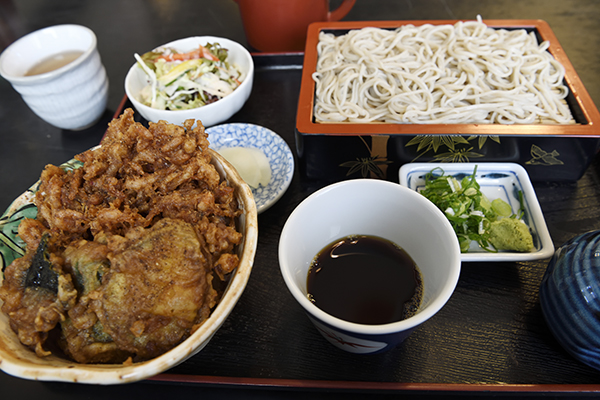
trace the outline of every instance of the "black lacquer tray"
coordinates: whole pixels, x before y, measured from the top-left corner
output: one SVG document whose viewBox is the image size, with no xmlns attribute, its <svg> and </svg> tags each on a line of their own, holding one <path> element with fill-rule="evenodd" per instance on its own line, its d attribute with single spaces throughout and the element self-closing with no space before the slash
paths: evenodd
<svg viewBox="0 0 600 400">
<path fill-rule="evenodd" d="M 516 396 L 548 394 L 552 396 L 595 395 L 600 394 L 600 373 L 571 357 L 552 336 L 542 314 L 539 299 L 539 286 L 549 260 L 525 262 L 464 263 L 455 293 L 443 309 L 414 332 L 402 345 L 382 355 L 353 355 L 333 347 L 321 336 L 289 293 L 279 271 L 277 251 L 280 233 L 288 216 L 302 200 L 332 180 L 309 179 L 297 168 L 290 187 L 279 201 L 259 216 L 259 241 L 253 270 L 245 292 L 224 325 L 202 351 L 182 364 L 141 384 L 156 396 L 162 397 L 175 386 L 184 393 L 195 393 L 196 388 L 224 388 L 277 389 L 301 392 L 355 394 L 438 394 Z M 303 61 L 302 53 L 254 55 L 256 70 L 253 92 L 245 106 L 227 122 L 246 122 L 264 126 L 278 133 L 296 154 L 295 129 Z M 596 157 L 578 181 L 533 182 L 555 248 L 581 233 L 600 228 L 600 158 Z M 63 135 L 63 147 L 88 148 L 97 143 L 113 113 L 109 112 L 84 136 Z M 60 396 L 63 391 L 90 397 L 89 387 L 62 383 L 45 383 L 41 390 L 49 397 Z M 120 388 L 122 395 L 137 393 L 141 386 L 135 384 Z M 125 97 L 115 114 L 132 105 Z M 23 381 L 13 391 L 26 391 L 30 382 Z M 61 162 L 67 159 L 61 151 L 50 155 Z M 104 388 L 95 388 L 93 395 L 108 393 Z M 266 392 L 239 392 L 251 397 Z"/>
<path fill-rule="evenodd" d="M 278 202 L 259 216 L 259 242 L 253 271 L 246 290 L 230 316 L 208 345 L 197 355 L 165 373 L 154 377 L 151 381 L 250 387 L 357 390 L 460 392 L 528 392 L 563 393 L 600 392 L 600 373 L 571 357 L 552 336 L 543 318 L 538 295 L 539 285 L 549 260 L 512 263 L 463 263 L 459 283 L 450 301 L 439 313 L 419 328 L 400 346 L 384 354 L 372 355 L 353 355 L 337 349 L 324 340 L 289 293 L 280 274 L 277 255 L 279 236 L 287 217 L 304 198 L 325 185 L 324 181 L 307 179 L 297 168 L 291 186 Z M 246 122 L 265 126 L 282 136 L 296 155 L 295 133 L 296 113 L 301 79 L 303 58 L 301 53 L 271 55 L 254 55 L 256 71 L 253 93 L 243 109 L 227 122 Z M 555 246 L 559 246 L 575 235 L 600 227 L 600 179 L 597 158 L 577 182 L 537 182 L 534 186 Z M 125 98 L 122 107 L 131 106 Z"/>
</svg>

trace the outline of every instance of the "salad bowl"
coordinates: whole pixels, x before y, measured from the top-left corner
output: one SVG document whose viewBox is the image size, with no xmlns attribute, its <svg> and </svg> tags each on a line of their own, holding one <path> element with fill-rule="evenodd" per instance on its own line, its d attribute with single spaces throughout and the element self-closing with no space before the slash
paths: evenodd
<svg viewBox="0 0 600 400">
<path fill-rule="evenodd" d="M 167 48 L 172 49 L 180 53 L 192 52 L 201 46 L 205 47 L 210 44 L 217 44 L 228 51 L 227 58 L 228 63 L 237 67 L 241 74 L 240 83 L 231 93 L 214 102 L 199 107 L 175 110 L 154 108 L 143 103 L 140 96 L 145 87 L 152 84 L 152 79 L 143 66 L 137 61 L 130 69 L 125 79 L 125 92 L 135 108 L 146 120 L 153 122 L 163 120 L 173 124 L 182 125 L 185 120 L 190 119 L 200 120 L 205 127 L 216 125 L 228 119 L 242 108 L 249 97 L 253 86 L 254 64 L 250 53 L 240 44 L 225 38 L 209 36 L 196 36 L 173 41 L 160 46 L 155 49 Z M 164 96 L 173 96 L 170 93 Z M 159 93 L 160 88 L 156 88 Z"/>
</svg>

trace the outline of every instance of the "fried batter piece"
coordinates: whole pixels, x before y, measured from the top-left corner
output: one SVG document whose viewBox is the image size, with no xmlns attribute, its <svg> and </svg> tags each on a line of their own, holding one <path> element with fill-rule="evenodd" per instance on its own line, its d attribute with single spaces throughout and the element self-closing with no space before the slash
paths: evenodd
<svg viewBox="0 0 600 400">
<path fill-rule="evenodd" d="M 50 238 L 45 237 L 33 242 L 33 251 L 28 251 L 24 257 L 17 259 L 7 267 L 4 274 L 5 278 L 0 289 L 0 298 L 3 302 L 2 311 L 9 316 L 10 326 L 17 334 L 21 343 L 33 349 L 39 357 L 51 354 L 42 346 L 58 322 L 65 319 L 66 311 L 72 307 L 75 302 L 77 293 L 73 286 L 70 275 L 64 273 L 60 265 L 61 260 L 48 251 Z"/>
<path fill-rule="evenodd" d="M 129 231 L 126 237 L 115 236 L 108 239 L 110 271 L 103 279 L 103 285 L 88 295 L 92 299 L 91 309 L 95 312 L 105 331 L 117 343 L 119 348 L 135 354 L 135 358 L 148 359 L 164 353 L 189 336 L 193 327 L 206 320 L 215 304 L 217 295 L 211 284 L 212 278 L 196 232 L 191 225 L 180 220 L 162 219 L 147 230 L 139 229 Z"/>
<path fill-rule="evenodd" d="M 235 251 L 243 237 L 236 229 L 236 220 L 241 213 L 234 191 L 219 175 L 211 161 L 206 134 L 202 125 L 190 119 L 180 127 L 162 121 L 145 126 L 134 121 L 132 109 L 126 109 L 119 118 L 112 121 L 100 146 L 75 156 L 84 166 L 70 170 L 48 164 L 42 173 L 35 201 L 38 208 L 37 220 L 24 220 L 19 227 L 19 235 L 27 244 L 27 254 L 7 267 L 0 293 L 4 312 L 9 315 L 12 327 L 24 344 L 34 349 L 39 356 L 50 354 L 44 344 L 53 328 L 61 330 L 59 344 L 67 356 L 83 363 L 121 362 L 132 356 L 136 361 L 154 357 L 168 350 L 190 335 L 210 314 L 221 294 L 213 288 L 213 274 L 225 282 L 240 262 Z M 38 248 L 44 237 L 49 238 L 45 252 L 48 269 L 58 282 L 56 290 L 25 284 Z"/>
<path fill-rule="evenodd" d="M 62 333 L 59 343 L 65 354 L 74 360 L 81 363 L 113 363 L 125 361 L 132 354 L 119 348 L 110 335 L 107 334 L 97 316 L 89 306 L 91 300 L 89 294 L 100 287 L 104 278 L 111 268 L 108 258 L 109 249 L 105 242 L 105 238 L 101 236 L 95 241 L 80 240 L 67 247 L 64 252 L 65 262 L 65 270 L 69 271 L 78 293 L 77 303 L 68 311 L 67 318 L 60 323 Z"/>
<path fill-rule="evenodd" d="M 207 240 L 216 252 L 230 252 L 241 240 L 241 234 L 235 230 L 234 219 L 241 214 L 232 189 L 225 181 L 221 181 L 218 173 L 210 161 L 207 136 L 201 124 L 192 130 L 193 120 L 186 121 L 183 127 L 164 122 L 150 123 L 148 129 L 134 121 L 132 109 L 127 109 L 120 118 L 111 122 L 101 147 L 89 150 L 75 157 L 85 165 L 81 168 L 68 172 L 54 166 L 47 166 L 42 174 L 40 187 L 36 195 L 38 218 L 48 228 L 59 231 L 67 242 L 71 242 L 74 235 L 85 236 L 106 232 L 123 235 L 130 228 L 139 226 L 148 227 L 162 217 L 182 219 L 193 224 L 199 224 L 203 232 L 219 231 L 219 235 L 207 234 Z"/>
<path fill-rule="evenodd" d="M 217 293 L 211 285 L 212 277 L 197 234 L 191 225 L 182 221 L 167 218 L 159 221 L 149 229 L 139 228 L 130 230 L 125 237 L 116 235 L 99 239 L 105 243 L 81 241 L 65 250 L 65 264 L 75 278 L 75 284 L 80 295 L 77 303 L 68 313 L 68 318 L 61 323 L 63 335 L 61 346 L 70 357 L 81 363 L 122 362 L 131 357 L 135 360 L 152 358 L 165 352 L 189 336 L 195 327 L 207 319 L 216 302 Z"/>
</svg>

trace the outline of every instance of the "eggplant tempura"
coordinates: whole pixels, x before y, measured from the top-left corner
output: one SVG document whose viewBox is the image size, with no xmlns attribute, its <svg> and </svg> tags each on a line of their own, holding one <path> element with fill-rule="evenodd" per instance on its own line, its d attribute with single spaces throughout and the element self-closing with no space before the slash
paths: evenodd
<svg viewBox="0 0 600 400">
<path fill-rule="evenodd" d="M 235 250 L 243 237 L 234 224 L 241 213 L 232 188 L 219 175 L 211 161 L 206 134 L 202 125 L 189 119 L 182 127 L 163 122 L 150 123 L 148 128 L 134 121 L 132 109 L 127 109 L 120 118 L 112 121 L 99 148 L 89 150 L 75 157 L 84 164 L 81 168 L 68 171 L 49 164 L 42 173 L 35 201 L 38 208 L 37 219 L 25 219 L 19 226 L 19 234 L 27 246 L 27 253 L 6 268 L 0 298 L 4 303 L 1 310 L 9 316 L 11 326 L 23 344 L 33 349 L 39 357 L 62 351 L 67 356 L 80 363 L 114 363 L 146 360 L 160 355 L 187 338 L 207 319 L 222 293 L 219 289 L 239 263 Z"/>
</svg>

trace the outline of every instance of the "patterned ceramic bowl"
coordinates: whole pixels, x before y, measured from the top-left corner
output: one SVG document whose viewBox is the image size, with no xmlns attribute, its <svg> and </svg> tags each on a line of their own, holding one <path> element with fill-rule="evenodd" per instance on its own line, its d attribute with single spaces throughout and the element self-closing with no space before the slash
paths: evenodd
<svg viewBox="0 0 600 400">
<path fill-rule="evenodd" d="M 556 251 L 547 268 L 540 287 L 540 300 L 543 313 L 552 333 L 560 343 L 569 353 L 582 362 L 600 371 L 600 231 L 593 231 L 578 236 L 567 242 Z"/>
<path fill-rule="evenodd" d="M 220 301 L 206 321 L 187 339 L 169 351 L 151 360 L 130 365 L 114 364 L 79 364 L 54 355 L 42 358 L 21 344 L 9 325 L 8 317 L 0 311 L 0 369 L 9 374 L 27 379 L 102 384 L 117 384 L 141 380 L 160 373 L 184 361 L 204 348 L 231 312 L 244 290 L 252 268 L 258 239 L 257 212 L 251 192 L 232 166 L 217 153 L 211 150 L 213 162 L 221 176 L 225 177 L 234 188 L 240 204 L 244 211 L 239 221 L 244 240 L 238 250 L 240 263 Z M 33 203 L 34 195 L 38 185 L 36 183 L 25 193 L 15 200 L 0 220 L 0 240 L 1 270 L 13 260 L 24 253 L 23 243 L 17 235 L 17 228 L 21 219 L 26 217 L 34 218 L 38 210 Z M 72 160 L 61 167 L 65 168 L 76 168 L 80 163 Z M 2 282 L 2 274 L 0 274 L 0 286 Z"/>
<path fill-rule="evenodd" d="M 248 147 L 261 150 L 268 159 L 272 174 L 270 182 L 265 186 L 251 189 L 255 200 L 258 214 L 262 213 L 280 199 L 290 185 L 294 171 L 294 160 L 292 152 L 286 142 L 274 132 L 264 127 L 246 123 L 231 123 L 211 127 L 206 130 L 209 136 L 210 147 L 218 151 L 224 148 L 233 147 Z"/>
</svg>

